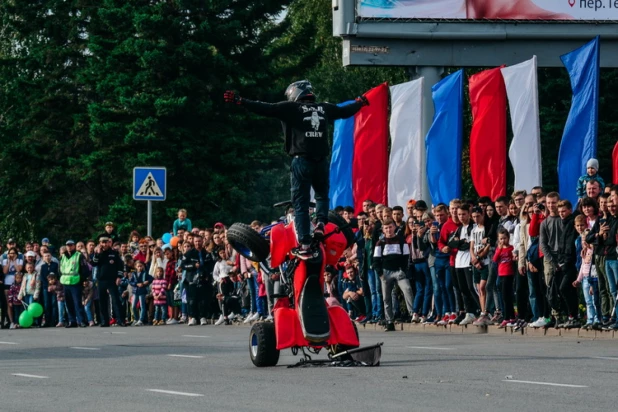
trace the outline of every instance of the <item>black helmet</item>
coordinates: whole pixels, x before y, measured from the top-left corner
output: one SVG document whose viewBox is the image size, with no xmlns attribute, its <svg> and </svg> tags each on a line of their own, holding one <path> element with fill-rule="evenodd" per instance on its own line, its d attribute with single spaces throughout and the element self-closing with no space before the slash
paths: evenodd
<svg viewBox="0 0 618 412">
<path fill-rule="evenodd" d="M 315 100 L 315 97 L 313 93 L 313 89 L 311 83 L 307 80 L 303 80 L 292 83 L 288 86 L 285 92 L 285 97 L 286 95 L 288 101 L 295 102 L 299 100 Z"/>
</svg>

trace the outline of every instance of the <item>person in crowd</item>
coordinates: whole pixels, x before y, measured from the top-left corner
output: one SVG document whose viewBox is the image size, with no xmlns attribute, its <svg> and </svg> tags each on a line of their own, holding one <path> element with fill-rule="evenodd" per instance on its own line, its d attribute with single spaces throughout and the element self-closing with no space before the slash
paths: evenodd
<svg viewBox="0 0 618 412">
<path fill-rule="evenodd" d="M 454 304 L 454 296 L 451 301 L 447 289 L 450 288 L 452 293 L 452 279 L 449 253 L 445 253 L 440 249 L 439 244 L 441 234 L 441 230 L 449 219 L 446 205 L 437 205 L 434 209 L 435 221 L 432 222 L 429 231 L 429 238 L 431 247 L 435 258 L 434 267 L 435 271 L 434 290 L 434 305 L 438 313 L 444 315 L 436 324 L 446 326 L 453 315 L 453 322 L 456 318 Z"/>
<path fill-rule="evenodd" d="M 603 191 L 605 185 L 604 181 L 598 174 L 599 167 L 599 163 L 597 159 L 592 158 L 587 161 L 586 167 L 586 174 L 582 176 L 578 179 L 577 186 L 577 195 L 579 199 L 581 199 L 587 196 L 586 186 L 588 182 L 594 179 L 599 183 L 599 191 Z"/>
<path fill-rule="evenodd" d="M 224 323 L 229 324 L 236 319 L 241 310 L 240 304 L 240 300 L 235 287 L 235 282 L 238 281 L 236 272 L 229 272 L 227 273 L 221 274 L 218 286 L 218 292 L 216 296 L 220 306 L 221 313 L 221 317 L 215 322 L 215 326 L 218 326 Z"/>
<path fill-rule="evenodd" d="M 173 232 L 174 236 L 179 236 L 178 231 L 181 230 L 189 232 L 193 231 L 192 230 L 192 225 L 191 220 L 187 218 L 187 213 L 186 209 L 179 209 L 177 213 L 178 218 L 174 221 L 173 226 Z"/>
<path fill-rule="evenodd" d="M 594 250 L 593 246 L 587 243 L 585 238 L 589 230 L 583 225 L 578 225 L 577 228 L 582 246 L 581 254 L 582 262 L 577 279 L 572 284 L 576 289 L 581 283 L 586 306 L 586 323 L 581 327 L 587 330 L 602 330 L 600 315 L 600 304 L 598 278 L 597 272 L 593 260 Z"/>
<path fill-rule="evenodd" d="M 324 284 L 325 290 L 325 294 L 329 296 L 327 296 L 327 302 L 331 305 L 335 304 L 340 305 L 339 300 L 338 283 L 336 279 L 338 274 L 337 269 L 331 265 L 327 265 L 325 268 L 324 275 L 325 282 Z"/>
<path fill-rule="evenodd" d="M 48 280 L 50 274 L 57 275 L 59 272 L 59 266 L 57 261 L 47 249 L 44 245 L 41 249 L 43 258 L 36 269 L 40 276 L 42 296 L 43 296 L 44 316 L 44 327 L 52 327 L 58 317 L 57 310 L 58 306 L 57 301 L 56 294 L 49 291 L 49 285 Z"/>
<path fill-rule="evenodd" d="M 607 276 L 609 292 L 614 307 L 618 301 L 618 214 L 618 205 L 614 202 L 612 198 L 608 198 L 607 205 L 609 213 L 606 219 L 609 224 L 609 229 L 603 231 L 602 241 L 606 258 L 605 263 L 605 272 Z M 613 316 L 609 318 L 607 327 L 615 323 L 618 318 L 614 310 Z"/>
<path fill-rule="evenodd" d="M 139 243 L 138 244 L 138 252 L 133 255 L 133 259 L 136 261 L 141 261 L 145 266 L 147 262 L 149 262 L 150 255 L 148 247 L 148 240 L 144 239 L 140 239 Z"/>
<path fill-rule="evenodd" d="M 458 319 L 457 308 L 464 308 L 458 287 L 455 281 L 456 276 L 455 269 L 455 258 L 457 254 L 457 250 L 451 248 L 448 244 L 450 240 L 458 229 L 460 224 L 457 214 L 457 209 L 463 203 L 458 199 L 452 199 L 449 204 L 449 217 L 446 222 L 441 225 L 440 232 L 440 236 L 438 242 L 438 250 L 443 254 L 449 256 L 448 269 L 445 273 L 445 284 L 447 297 L 452 312 L 449 317 L 448 323 L 453 324 L 457 321 L 461 321 L 464 316 Z M 440 257 L 441 256 L 437 256 L 437 264 Z"/>
<path fill-rule="evenodd" d="M 343 299 L 347 302 L 350 308 L 353 308 L 356 316 L 352 318 L 357 322 L 364 323 L 366 319 L 366 309 L 363 296 L 364 292 L 360 280 L 357 275 L 357 269 L 352 265 L 347 265 L 345 271 L 346 269 L 347 280 L 343 283 L 344 287 L 342 295 Z"/>
<path fill-rule="evenodd" d="M 170 246 L 164 246 L 164 253 L 167 260 L 165 271 L 166 289 L 166 302 L 171 309 L 171 313 L 167 322 L 168 325 L 178 324 L 179 312 L 179 308 L 173 304 L 174 300 L 174 290 L 178 282 L 178 276 L 176 270 L 177 262 L 175 258 L 174 253 Z"/>
<path fill-rule="evenodd" d="M 477 326 L 486 326 L 491 324 L 489 313 L 486 310 L 486 301 L 487 297 L 486 288 L 489 270 L 489 252 L 491 246 L 484 222 L 485 216 L 483 209 L 479 206 L 472 208 L 472 218 L 474 225 L 471 235 L 470 244 L 470 256 L 474 283 L 477 287 L 481 312 L 479 318 L 472 323 Z"/>
<path fill-rule="evenodd" d="M 119 237 L 115 229 L 115 225 L 113 222 L 109 221 L 107 223 L 106 221 L 104 228 L 104 232 L 97 236 L 96 240 L 98 241 L 101 237 L 103 237 L 111 239 L 112 243 L 115 243 L 120 241 Z"/>
<path fill-rule="evenodd" d="M 556 283 L 555 276 L 558 268 L 558 256 L 560 241 L 563 234 L 563 227 L 561 219 L 558 213 L 558 204 L 560 197 L 557 192 L 550 192 L 545 198 L 548 215 L 544 219 L 540 225 L 539 234 L 539 241 L 540 249 L 543 254 L 544 270 L 545 281 L 548 288 L 548 300 L 552 310 L 553 322 L 557 323 L 557 319 L 559 312 L 558 286 L 553 284 Z M 532 228 L 531 229 L 531 236 L 533 235 Z"/>
<path fill-rule="evenodd" d="M 87 279 L 82 282 L 82 304 L 84 308 L 87 318 L 89 326 L 91 327 L 95 326 L 94 318 L 93 313 L 93 307 L 94 287 L 93 282 Z"/>
<path fill-rule="evenodd" d="M 406 243 L 410 249 L 410 264 L 415 274 L 414 277 L 416 284 L 416 293 L 414 298 L 412 320 L 413 323 L 421 323 L 425 321 L 431 309 L 433 289 L 431 275 L 428 264 L 428 258 L 430 251 L 430 246 L 428 240 L 425 236 L 427 229 L 424 222 L 413 217 L 407 218 L 407 226 L 405 230 Z"/>
<path fill-rule="evenodd" d="M 31 262 L 27 262 L 25 266 L 26 273 L 23 275 L 23 279 L 19 294 L 18 299 L 24 302 L 28 306 L 35 302 L 39 300 L 41 285 L 39 274 L 35 270 L 35 263 Z M 39 326 L 39 319 L 37 318 L 34 323 L 35 325 Z"/>
<path fill-rule="evenodd" d="M 132 308 L 133 310 L 133 316 L 136 321 L 133 325 L 136 326 L 142 326 L 148 324 L 148 319 L 147 315 L 148 309 L 146 303 L 146 297 L 148 294 L 148 290 L 153 278 L 147 273 L 145 264 L 138 260 L 135 264 L 135 271 L 132 275 L 130 282 L 130 284 L 133 290 L 133 295 L 134 299 Z M 138 304 L 139 306 L 139 313 L 138 310 Z"/>
<path fill-rule="evenodd" d="M 165 277 L 164 269 L 161 267 L 157 267 L 152 284 L 152 292 L 155 308 L 153 326 L 166 325 L 167 319 L 168 308 L 167 301 L 167 292 L 168 286 Z"/>
<path fill-rule="evenodd" d="M 47 275 L 48 285 L 48 292 L 55 295 L 56 303 L 57 301 L 58 320 L 59 320 L 56 326 L 57 328 L 61 327 L 65 327 L 66 321 L 66 309 L 64 289 L 63 285 L 58 281 L 58 275 L 55 273 L 51 273 Z"/>
<path fill-rule="evenodd" d="M 407 267 L 410 252 L 408 244 L 395 234 L 395 222 L 391 219 L 385 219 L 383 223 L 384 238 L 379 240 L 376 244 L 373 256 L 373 266 L 381 280 L 386 321 L 385 331 L 395 331 L 392 307 L 392 290 L 396 282 L 398 284 L 404 295 L 405 302 L 409 313 L 413 313 L 413 295 L 411 287 L 405 271 Z"/>
<path fill-rule="evenodd" d="M 591 198 L 597 201 L 602 191 L 601 184 L 597 179 L 590 179 L 586 184 L 586 197 Z"/>
<path fill-rule="evenodd" d="M 462 296 L 463 305 L 459 306 L 459 315 L 455 322 L 461 325 L 465 325 L 472 324 L 476 319 L 475 314 L 479 308 L 478 299 L 474 290 L 472 269 L 471 265 L 470 242 L 472 239 L 472 232 L 474 227 L 471 223 L 469 204 L 461 204 L 457 210 L 457 215 L 460 225 L 451 238 L 448 245 L 452 250 L 457 250 L 455 261 L 455 284 Z"/>
<path fill-rule="evenodd" d="M 516 323 L 514 312 L 513 296 L 514 296 L 513 286 L 514 282 L 513 247 L 510 243 L 509 238 L 510 235 L 507 229 L 503 227 L 498 230 L 498 244 L 492 260 L 498 264 L 498 275 L 504 279 L 500 282 L 504 309 L 504 319 L 499 328 L 505 328 L 509 324 Z"/>
<path fill-rule="evenodd" d="M 121 300 L 119 288 L 123 282 L 128 283 L 128 280 L 124 280 L 125 276 L 125 265 L 118 251 L 111 249 L 112 239 L 104 236 L 99 238 L 99 245 L 95 248 L 92 262 L 93 266 L 97 268 L 98 272 L 97 280 L 100 300 L 100 311 L 101 315 L 100 324 L 101 327 L 106 327 L 110 325 L 109 302 L 111 298 L 113 313 L 116 325 L 121 326 L 125 326 L 125 313 L 124 306 Z"/>
<path fill-rule="evenodd" d="M 577 289 L 572 286 L 577 277 L 575 247 L 575 240 L 577 236 L 574 223 L 575 216 L 572 213 L 572 205 L 570 201 L 561 199 L 558 203 L 558 213 L 561 220 L 561 235 L 558 241 L 558 262 L 556 270 L 552 293 L 551 294 L 552 298 L 559 296 L 567 311 L 568 317 L 567 321 L 558 326 L 569 329 L 580 327 L 578 305 Z M 561 306 L 556 302 L 556 307 Z"/>
<path fill-rule="evenodd" d="M 140 235 L 138 231 L 134 230 L 130 233 L 128 244 L 129 250 L 131 254 L 132 255 L 133 255 L 139 252 L 139 245 Z"/>
<path fill-rule="evenodd" d="M 19 327 L 18 322 L 20 316 L 23 310 L 23 306 L 22 301 L 19 296 L 21 292 L 23 281 L 23 276 L 22 272 L 16 272 L 14 276 L 13 280 L 8 291 L 7 302 L 8 300 L 8 311 L 10 322 L 10 329 L 15 329 Z"/>
<path fill-rule="evenodd" d="M 13 311 L 13 307 L 10 303 L 9 292 L 15 281 L 15 277 L 17 273 L 21 273 L 23 269 L 23 258 L 20 258 L 18 250 L 13 246 L 8 249 L 5 256 L 2 260 L 2 267 L 4 276 L 3 283 L 4 290 L 3 290 L 7 304 L 6 310 L 3 310 L 2 323 L 3 327 L 8 320 L 11 325 L 16 324 Z M 15 245 L 13 239 L 9 239 L 8 245 Z M 17 289 L 17 294 L 14 295 L 16 299 L 20 289 Z"/>
</svg>

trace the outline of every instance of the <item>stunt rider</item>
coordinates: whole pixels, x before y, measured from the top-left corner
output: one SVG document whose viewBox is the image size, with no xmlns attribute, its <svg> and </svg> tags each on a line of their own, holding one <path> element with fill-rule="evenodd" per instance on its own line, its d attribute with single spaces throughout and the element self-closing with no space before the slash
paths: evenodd
<svg viewBox="0 0 618 412">
<path fill-rule="evenodd" d="M 293 158 L 290 169 L 292 202 L 295 210 L 295 228 L 300 247 L 293 250 L 293 254 L 303 260 L 310 258 L 313 253 L 310 249 L 311 243 L 309 208 L 311 187 L 315 192 L 317 223 L 313 233 L 316 238 L 323 236 L 325 225 L 328 221 L 329 197 L 329 169 L 328 156 L 330 151 L 326 125 L 333 120 L 351 117 L 369 102 L 365 96 L 357 96 L 354 103 L 341 107 L 328 103 L 316 103 L 311 83 L 305 79 L 289 85 L 285 93 L 287 101 L 272 104 L 243 98 L 230 91 L 226 91 L 224 95 L 225 102 L 244 106 L 248 110 L 260 115 L 278 118 L 282 123 L 285 141 L 285 151 Z"/>
</svg>

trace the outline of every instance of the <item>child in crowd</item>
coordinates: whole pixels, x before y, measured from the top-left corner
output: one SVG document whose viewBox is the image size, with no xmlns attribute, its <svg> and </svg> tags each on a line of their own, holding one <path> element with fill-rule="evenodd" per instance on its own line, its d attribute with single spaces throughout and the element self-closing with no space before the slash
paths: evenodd
<svg viewBox="0 0 618 412">
<path fill-rule="evenodd" d="M 163 268 L 157 267 L 155 273 L 155 278 L 152 284 L 152 294 L 154 301 L 155 308 L 153 326 L 165 325 L 167 320 L 167 282 L 165 278 Z"/>
<path fill-rule="evenodd" d="M 34 263 L 28 263 L 25 264 L 26 273 L 23 277 L 22 285 L 20 290 L 19 297 L 20 300 L 26 303 L 28 306 L 34 302 L 39 300 L 40 291 L 41 285 L 40 279 L 35 269 Z M 39 319 L 37 318 L 34 323 L 37 326 L 39 326 Z"/>
<path fill-rule="evenodd" d="M 92 307 L 94 292 L 93 286 L 93 282 L 87 280 L 82 283 L 83 288 L 82 291 L 82 303 L 87 316 L 88 321 L 90 326 L 95 326 Z"/>
<path fill-rule="evenodd" d="M 52 273 L 47 276 L 48 282 L 48 293 L 55 293 L 57 302 L 58 310 L 58 316 L 59 322 L 55 327 L 64 327 L 66 322 L 65 311 L 65 301 L 64 286 L 58 282 L 57 274 Z"/>
<path fill-rule="evenodd" d="M 364 292 L 360 280 L 357 276 L 356 269 L 351 265 L 347 265 L 346 270 L 347 280 L 342 283 L 344 289 L 342 297 L 346 300 L 349 305 L 349 308 L 353 308 L 356 312 L 357 317 L 354 320 L 360 323 L 364 323 L 366 319 L 366 307 L 364 301 Z M 353 314 L 351 310 L 349 314 Z"/>
<path fill-rule="evenodd" d="M 267 296 L 266 287 L 263 280 L 262 274 L 260 272 L 255 278 L 258 287 L 258 297 L 256 303 L 257 309 L 260 319 L 264 319 L 268 316 L 267 303 Z"/>
<path fill-rule="evenodd" d="M 133 326 L 142 326 L 147 323 L 148 308 L 146 302 L 146 297 L 148 294 L 148 287 L 153 279 L 145 270 L 145 264 L 138 260 L 135 264 L 136 271 L 133 273 L 129 284 L 132 286 L 134 299 L 132 307 L 133 309 L 133 316 L 136 320 Z M 140 307 L 139 316 L 138 315 L 138 303 Z"/>
<path fill-rule="evenodd" d="M 21 272 L 15 273 L 13 282 L 10 287 L 8 293 L 8 309 L 10 321 L 10 329 L 15 329 L 19 327 L 17 323 L 20 316 L 23 310 L 23 305 L 21 300 L 19 299 L 20 291 L 22 287 L 22 282 L 23 276 Z"/>
<path fill-rule="evenodd" d="M 594 251 L 593 246 L 584 240 L 588 232 L 587 230 L 581 233 L 581 239 L 582 249 L 581 253 L 582 261 L 578 278 L 573 282 L 573 286 L 577 287 L 582 283 L 582 289 L 586 304 L 586 310 L 587 322 L 582 328 L 587 329 L 602 330 L 599 316 L 601 312 L 598 276 L 594 259 Z"/>
<path fill-rule="evenodd" d="M 139 252 L 139 244 L 140 236 L 139 232 L 138 232 L 134 230 L 130 233 L 128 245 L 131 255 L 133 255 Z"/>
<path fill-rule="evenodd" d="M 577 195 L 579 199 L 586 197 L 586 185 L 589 181 L 593 179 L 599 182 L 600 190 L 603 191 L 605 186 L 604 180 L 600 177 L 598 173 L 599 167 L 599 163 L 597 159 L 592 158 L 588 160 L 586 167 L 587 167 L 587 173 L 578 179 L 577 188 Z"/>
<path fill-rule="evenodd" d="M 510 238 L 509 233 L 506 229 L 502 228 L 498 230 L 498 245 L 492 261 L 498 264 L 498 276 L 501 277 L 501 293 L 503 301 L 504 311 L 504 321 L 498 326 L 505 329 L 509 323 L 514 323 L 518 320 L 515 319 L 513 297 L 514 293 L 513 286 L 514 280 L 513 247 L 510 243 Z"/>
<path fill-rule="evenodd" d="M 180 310 L 178 306 L 174 305 L 174 291 L 178 282 L 178 275 L 176 271 L 177 261 L 172 250 L 169 246 L 164 248 L 164 254 L 167 261 L 165 269 L 165 279 L 167 284 L 166 293 L 166 302 L 171 311 L 167 324 L 177 324 Z"/>
<path fill-rule="evenodd" d="M 173 230 L 174 236 L 178 236 L 178 230 L 182 230 L 186 232 L 192 232 L 192 225 L 191 221 L 187 217 L 187 211 L 184 209 L 178 209 L 178 218 L 173 224 Z"/>
</svg>

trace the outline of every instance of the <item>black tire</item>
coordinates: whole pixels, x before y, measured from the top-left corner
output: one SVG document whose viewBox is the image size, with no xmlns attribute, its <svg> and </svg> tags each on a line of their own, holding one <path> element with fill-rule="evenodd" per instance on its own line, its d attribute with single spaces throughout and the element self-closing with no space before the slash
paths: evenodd
<svg viewBox="0 0 618 412">
<path fill-rule="evenodd" d="M 227 238 L 232 247 L 240 254 L 251 261 L 260 262 L 265 261 L 270 252 L 270 247 L 269 242 L 247 224 L 239 223 L 235 223 L 227 229 Z"/>
<path fill-rule="evenodd" d="M 329 221 L 337 226 L 345 236 L 347 243 L 347 247 L 351 247 L 355 241 L 355 236 L 353 231 L 348 222 L 346 222 L 343 218 L 333 211 L 329 211 L 328 218 Z"/>
<path fill-rule="evenodd" d="M 276 339 L 274 323 L 266 322 L 260 322 L 253 325 L 250 332 L 249 347 L 251 360 L 256 367 L 264 367 L 275 366 L 279 359 L 280 351 L 276 349 Z"/>
</svg>

